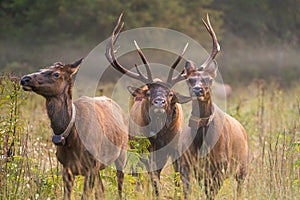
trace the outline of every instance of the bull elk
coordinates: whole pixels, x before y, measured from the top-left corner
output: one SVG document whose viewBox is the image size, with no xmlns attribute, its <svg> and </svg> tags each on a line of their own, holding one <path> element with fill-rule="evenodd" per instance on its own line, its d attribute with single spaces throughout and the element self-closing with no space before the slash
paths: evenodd
<svg viewBox="0 0 300 200">
<path fill-rule="evenodd" d="M 174 63 L 172 66 L 171 66 L 166 83 L 158 79 L 153 79 L 150 66 L 144 54 L 135 41 L 134 42 L 138 53 L 146 69 L 147 77 L 142 73 L 136 65 L 135 66 L 137 73 L 128 70 L 119 63 L 116 59 L 114 45 L 123 27 L 124 23 L 121 24 L 122 15 L 121 15 L 116 26 L 113 31 L 110 39 L 107 44 L 106 51 L 106 56 L 110 64 L 118 71 L 134 79 L 141 81 L 144 85 L 139 88 L 128 86 L 128 90 L 135 99 L 131 108 L 130 113 L 129 134 L 134 137 L 141 134 L 149 139 L 150 145 L 148 148 L 150 155 L 148 160 L 144 159 L 142 161 L 145 165 L 150 175 L 156 196 L 160 195 L 158 187 L 161 171 L 165 165 L 169 157 L 173 158 L 173 165 L 176 172 L 179 172 L 179 166 L 178 153 L 178 136 L 182 129 L 182 120 L 183 116 L 182 109 L 175 92 L 171 89 L 174 84 L 185 79 L 180 75 L 184 72 L 173 77 L 173 71 L 181 60 L 187 48 L 187 44 Z M 156 155 L 158 151 L 160 155 Z"/>
<path fill-rule="evenodd" d="M 192 101 L 192 110 L 188 126 L 183 132 L 181 140 L 182 142 L 181 150 L 183 154 L 181 158 L 181 179 L 183 183 L 184 194 L 184 198 L 187 199 L 190 188 L 190 170 L 194 171 L 198 180 L 204 180 L 204 185 L 207 198 L 213 199 L 221 186 L 224 179 L 230 173 L 235 175 L 238 183 L 237 189 L 239 194 L 241 189 L 241 185 L 246 175 L 247 171 L 248 146 L 247 139 L 247 134 L 242 125 L 235 119 L 225 113 L 216 106 L 212 101 L 211 86 L 217 74 L 217 64 L 214 58 L 220 50 L 220 47 L 217 38 L 209 20 L 209 16 L 207 14 L 207 22 L 202 20 L 207 30 L 212 37 L 213 45 L 210 55 L 204 63 L 199 68 L 193 61 L 187 61 L 185 67 L 185 74 L 183 75 L 186 79 Z"/>
<path fill-rule="evenodd" d="M 72 97 L 72 88 L 74 81 L 74 76 L 78 70 L 82 59 L 71 64 L 65 64 L 58 62 L 51 66 L 34 73 L 22 77 L 21 84 L 25 91 L 32 91 L 39 95 L 45 97 L 48 116 L 50 119 L 53 132 L 52 142 L 56 145 L 56 157 L 63 166 L 64 195 L 64 199 L 70 199 L 75 176 L 80 175 L 84 176 L 84 187 L 82 199 L 87 199 L 92 192 L 96 183 L 97 185 L 95 195 L 95 199 L 99 199 L 100 195 L 103 196 L 104 188 L 101 181 L 99 171 L 103 169 L 108 165 L 114 162 L 117 168 L 118 190 L 120 199 L 122 195 L 122 188 L 124 175 L 122 171 L 124 167 L 126 159 L 126 151 L 128 139 L 127 129 L 128 129 L 122 110 L 113 100 L 106 97 L 97 97 L 93 98 L 87 97 L 81 97 L 73 102 Z M 91 146 L 86 145 L 82 142 L 83 138 L 87 141 L 94 140 Z"/>
</svg>

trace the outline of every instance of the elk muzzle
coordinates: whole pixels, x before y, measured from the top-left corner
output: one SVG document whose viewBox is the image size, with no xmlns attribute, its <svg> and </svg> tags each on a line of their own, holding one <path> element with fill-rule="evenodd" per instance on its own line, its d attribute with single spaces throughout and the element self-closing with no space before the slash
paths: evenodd
<svg viewBox="0 0 300 200">
<path fill-rule="evenodd" d="M 167 101 L 162 97 L 158 97 L 156 98 L 152 101 L 152 106 L 153 112 L 157 114 L 162 113 L 160 114 L 165 113 L 165 110 Z"/>
<path fill-rule="evenodd" d="M 197 86 L 192 89 L 193 93 L 197 96 L 203 96 L 204 94 L 204 88 L 202 87 Z"/>
<path fill-rule="evenodd" d="M 21 79 L 20 83 L 22 86 L 23 90 L 28 91 L 32 91 L 32 86 L 29 85 L 32 78 L 29 76 L 23 76 Z"/>
</svg>

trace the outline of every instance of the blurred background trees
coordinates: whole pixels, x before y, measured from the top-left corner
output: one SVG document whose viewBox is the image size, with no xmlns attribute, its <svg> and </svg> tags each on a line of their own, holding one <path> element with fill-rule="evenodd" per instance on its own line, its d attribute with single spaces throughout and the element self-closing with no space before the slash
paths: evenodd
<svg viewBox="0 0 300 200">
<path fill-rule="evenodd" d="M 258 78 L 276 77 L 283 80 L 299 79 L 300 71 L 297 57 L 300 41 L 300 0 L 253 0 L 249 1 L 235 0 L 174 0 L 170 1 L 150 0 L 50 0 L 1 0 L 0 5 L 0 71 L 12 71 L 16 73 L 24 73 L 59 60 L 70 61 L 85 55 L 99 43 L 109 37 L 116 20 L 120 13 L 124 12 L 125 30 L 128 29 L 149 26 L 170 28 L 185 33 L 199 42 L 209 49 L 211 41 L 201 22 L 206 13 L 210 14 L 213 25 L 222 46 L 222 53 L 218 58 L 222 75 L 230 82 L 241 82 Z M 282 77 L 281 68 L 293 70 Z"/>
</svg>

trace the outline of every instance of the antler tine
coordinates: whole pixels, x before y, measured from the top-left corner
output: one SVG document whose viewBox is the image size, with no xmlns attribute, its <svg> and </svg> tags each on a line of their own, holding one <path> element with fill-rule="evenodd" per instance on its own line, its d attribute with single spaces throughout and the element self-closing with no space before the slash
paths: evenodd
<svg viewBox="0 0 300 200">
<path fill-rule="evenodd" d="M 212 50 L 209 57 L 201 66 L 201 67 L 205 68 L 215 57 L 220 50 L 220 46 L 219 44 L 215 33 L 210 22 L 209 16 L 207 13 L 207 22 L 204 22 L 206 21 L 202 19 L 202 21 L 207 30 L 210 34 L 212 38 L 213 42 L 213 45 Z"/>
<path fill-rule="evenodd" d="M 139 55 L 140 56 L 142 61 L 143 61 L 143 63 L 145 66 L 148 78 L 149 83 L 150 82 L 153 82 L 152 74 L 151 71 L 150 66 L 145 56 L 135 40 L 134 39 L 134 43 Z"/>
<path fill-rule="evenodd" d="M 123 21 L 120 27 L 120 23 L 123 15 L 123 13 L 121 13 L 118 19 L 117 25 L 115 26 L 110 39 L 107 43 L 106 48 L 106 54 L 105 52 L 106 57 L 112 65 L 115 57 L 114 53 L 116 53 L 118 49 L 114 50 L 113 47 L 117 40 L 122 29 L 123 29 L 124 23 Z M 110 53 L 113 52 L 113 54 Z"/>
<path fill-rule="evenodd" d="M 168 84 L 169 82 L 172 86 L 179 81 L 179 80 L 176 82 L 173 81 L 174 78 L 174 80 L 178 77 L 172 78 L 173 76 L 174 71 L 180 61 L 182 60 L 183 56 L 184 55 L 189 44 L 190 43 L 186 43 L 186 44 L 180 55 L 179 55 L 171 67 L 168 75 L 167 82 Z M 181 76 L 181 75 L 183 72 L 179 75 Z"/>
<path fill-rule="evenodd" d="M 106 47 L 106 51 L 105 53 L 106 57 L 110 63 L 115 69 L 123 74 L 125 74 L 130 77 L 141 81 L 145 83 L 149 82 L 148 81 L 148 79 L 146 77 L 139 73 L 139 74 L 132 72 L 128 70 L 120 64 L 117 60 L 115 55 L 116 51 L 115 49 L 114 51 L 114 45 L 116 42 L 124 25 L 124 22 L 120 25 L 123 14 L 123 12 L 119 17 L 117 24 L 114 29 L 112 33 L 111 37 L 107 43 Z"/>
<path fill-rule="evenodd" d="M 184 76 L 181 75 L 183 75 L 185 70 L 183 68 L 182 70 L 176 77 L 172 78 L 172 81 L 170 82 L 171 86 L 173 86 L 177 83 L 185 79 Z"/>
<path fill-rule="evenodd" d="M 136 70 L 140 76 L 144 76 L 142 72 L 140 71 L 136 63 L 135 66 Z"/>
</svg>

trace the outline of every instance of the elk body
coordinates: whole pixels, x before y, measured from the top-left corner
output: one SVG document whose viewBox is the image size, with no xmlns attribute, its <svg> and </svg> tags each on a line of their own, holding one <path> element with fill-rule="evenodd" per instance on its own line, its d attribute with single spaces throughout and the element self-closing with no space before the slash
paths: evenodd
<svg viewBox="0 0 300 200">
<path fill-rule="evenodd" d="M 181 158 L 181 179 L 183 183 L 184 194 L 184 198 L 187 199 L 190 188 L 190 172 L 193 171 L 199 180 L 204 179 L 204 185 L 206 194 L 209 199 L 213 199 L 217 193 L 221 186 L 223 181 L 227 174 L 234 174 L 238 183 L 238 194 L 242 183 L 246 175 L 247 171 L 248 145 L 246 132 L 241 124 L 235 119 L 231 117 L 218 108 L 212 101 L 211 87 L 212 83 L 216 76 L 217 69 L 217 65 L 214 59 L 220 48 L 215 34 L 207 15 L 207 23 L 203 20 L 205 27 L 211 35 L 213 40 L 213 49 L 208 59 L 199 67 L 191 61 L 186 61 L 185 72 L 185 77 L 189 88 L 189 92 L 192 99 L 192 111 L 189 120 L 189 126 L 183 132 L 181 136 L 181 150 L 183 154 Z"/>
<path fill-rule="evenodd" d="M 24 76 L 21 80 L 21 84 L 24 90 L 28 91 L 32 91 L 46 98 L 46 105 L 48 116 L 51 122 L 51 126 L 53 133 L 52 141 L 56 146 L 56 157 L 63 166 L 64 199 L 70 199 L 75 176 L 80 175 L 85 176 L 84 185 L 84 190 L 82 195 L 82 199 L 87 199 L 92 192 L 95 184 L 96 186 L 95 199 L 99 198 L 104 189 L 100 177 L 99 170 L 106 168 L 106 166 L 114 162 L 117 169 L 117 174 L 119 195 L 121 198 L 123 181 L 124 176 L 123 171 L 126 159 L 126 151 L 128 138 L 127 127 L 122 110 L 114 101 L 106 97 L 97 97 L 93 98 L 87 97 L 82 97 L 73 102 L 72 97 L 72 90 L 74 75 L 80 67 L 81 60 L 71 64 L 55 63 L 54 65 L 35 73 Z M 83 144 L 83 140 L 87 141 L 92 140 L 90 145 Z"/>
<path fill-rule="evenodd" d="M 158 79 L 153 79 L 149 64 L 143 53 L 135 41 L 135 43 L 138 53 L 142 60 L 147 72 L 147 76 L 143 75 L 137 66 L 136 67 L 137 73 L 128 70 L 117 61 L 115 54 L 114 45 L 124 24 L 120 25 L 122 15 L 121 15 L 109 41 L 106 48 L 106 57 L 113 67 L 118 71 L 134 79 L 140 80 L 144 84 L 141 88 L 128 87 L 129 92 L 135 97 L 130 112 L 129 133 L 133 138 L 138 135 L 141 135 L 148 138 L 150 142 L 150 146 L 148 148 L 150 155 L 148 160 L 144 159 L 143 160 L 150 175 L 156 195 L 159 195 L 159 191 L 158 186 L 161 172 L 169 157 L 173 158 L 173 164 L 176 172 L 179 172 L 179 168 L 178 151 L 178 141 L 179 135 L 182 130 L 182 121 L 183 115 L 182 110 L 175 93 L 171 88 L 175 84 L 180 81 L 185 79 L 180 74 L 174 77 L 173 76 L 173 72 L 180 61 L 187 47 L 187 45 L 172 66 L 169 73 L 166 83 Z"/>
</svg>

